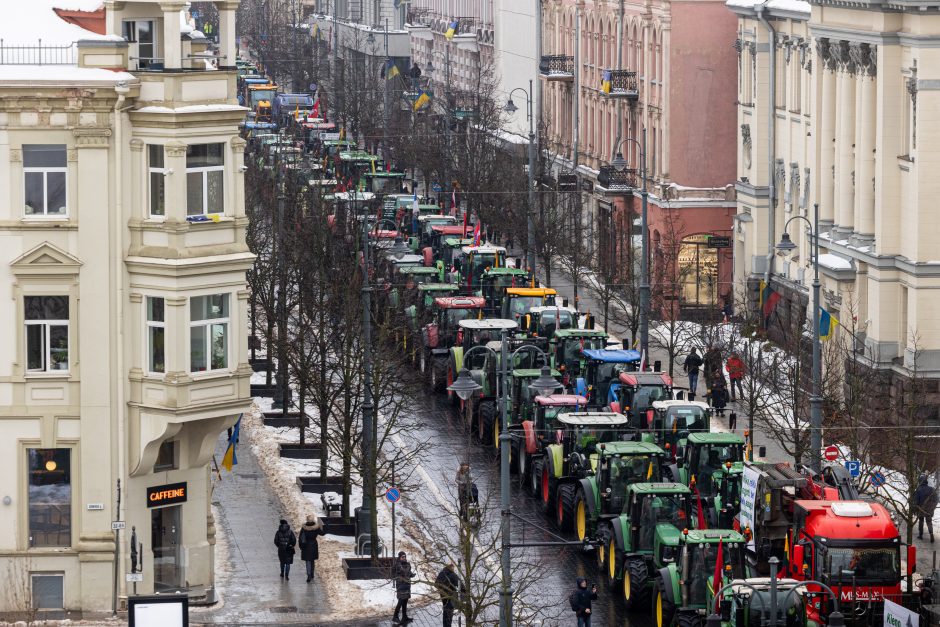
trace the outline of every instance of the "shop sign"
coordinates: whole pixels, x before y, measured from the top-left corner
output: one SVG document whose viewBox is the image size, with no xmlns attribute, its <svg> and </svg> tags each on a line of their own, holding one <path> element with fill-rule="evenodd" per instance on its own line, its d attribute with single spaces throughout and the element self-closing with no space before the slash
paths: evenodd
<svg viewBox="0 0 940 627">
<path fill-rule="evenodd" d="M 181 482 L 167 485 L 147 487 L 147 507 L 155 507 L 187 502 L 187 482 Z"/>
<path fill-rule="evenodd" d="M 725 236 L 716 236 L 712 235 L 707 237 L 707 243 L 708 247 L 713 248 L 728 248 L 732 246 L 732 242 L 731 237 Z"/>
</svg>

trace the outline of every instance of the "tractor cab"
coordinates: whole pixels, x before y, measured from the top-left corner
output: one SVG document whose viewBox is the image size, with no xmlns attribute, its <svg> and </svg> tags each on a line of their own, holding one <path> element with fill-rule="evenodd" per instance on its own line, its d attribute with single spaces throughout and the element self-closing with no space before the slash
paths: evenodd
<svg viewBox="0 0 940 627">
<path fill-rule="evenodd" d="M 586 327 L 582 329 L 557 329 L 551 338 L 551 351 L 552 365 L 563 373 L 563 381 L 568 388 L 584 372 L 585 360 L 582 350 L 600 350 L 606 348 L 608 336 L 606 332 Z M 588 317 L 584 323 L 592 322 Z"/>
<path fill-rule="evenodd" d="M 506 251 L 504 247 L 486 244 L 476 246 L 470 245 L 462 248 L 462 257 L 458 260 L 457 269 L 460 273 L 461 281 L 468 293 L 476 293 L 480 291 L 482 274 L 488 268 L 506 267 Z"/>
<path fill-rule="evenodd" d="M 519 321 L 521 326 L 523 319 L 533 307 L 537 307 L 555 304 L 556 291 L 552 288 L 540 287 L 521 287 L 506 288 L 501 304 L 502 317 Z"/>
<path fill-rule="evenodd" d="M 445 269 L 449 272 L 454 271 L 454 282 L 459 282 L 459 269 L 462 265 L 464 260 L 463 248 L 472 244 L 472 239 L 459 237 L 444 237 L 439 253 L 439 259 L 443 262 Z"/>
<path fill-rule="evenodd" d="M 622 412 L 630 418 L 631 425 L 638 429 L 646 427 L 643 423 L 647 412 L 655 401 L 669 399 L 672 393 L 672 379 L 664 372 L 644 372 L 621 372 L 617 382 L 611 383 L 608 393 L 610 411 Z"/>
<path fill-rule="evenodd" d="M 441 297 L 455 296 L 460 289 L 457 285 L 449 283 L 443 283 L 427 282 L 418 285 L 418 293 L 419 297 L 416 303 L 416 315 L 420 318 L 426 317 L 433 307 L 435 299 Z"/>
<path fill-rule="evenodd" d="M 485 269 L 481 278 L 481 294 L 487 301 L 487 310 L 492 311 L 494 315 L 500 315 L 502 303 L 508 289 L 527 285 L 530 279 L 530 274 L 526 270 L 502 266 L 504 267 L 494 267 Z"/>
<path fill-rule="evenodd" d="M 518 430 L 514 431 L 513 450 L 517 463 L 520 480 L 525 488 L 533 495 L 538 494 L 540 477 L 532 472 L 533 461 L 541 456 L 549 444 L 562 442 L 562 431 L 558 416 L 562 414 L 584 410 L 587 400 L 580 396 L 564 394 L 536 395 L 533 400 L 531 419 L 520 421 L 521 434 Z"/>
<path fill-rule="evenodd" d="M 397 266 L 391 281 L 392 286 L 390 292 L 390 304 L 394 307 L 402 306 L 406 308 L 417 304 L 421 296 L 417 289 L 421 284 L 436 283 L 442 279 L 440 270 L 436 268 L 417 265 L 409 265 L 405 266 Z"/>
<path fill-rule="evenodd" d="M 621 372 L 635 372 L 641 356 L 638 350 L 610 349 L 583 349 L 581 353 L 584 360 L 582 374 L 575 382 L 575 389 L 577 393 L 586 396 L 589 400 L 589 407 L 601 408 L 608 406 L 608 396 L 611 383 L 618 382 Z"/>
<path fill-rule="evenodd" d="M 731 586 L 724 596 L 726 601 L 730 601 L 730 608 L 722 610 L 722 627 L 747 627 L 772 623 L 771 614 L 772 601 L 771 582 L 770 577 L 753 577 Z M 801 582 L 794 579 L 777 578 L 775 583 L 777 591 L 776 596 L 778 618 L 776 624 L 780 627 L 803 627 L 816 624 L 808 617 L 806 589 Z"/>
<path fill-rule="evenodd" d="M 412 233 L 411 244 L 413 250 L 419 251 L 426 247 L 430 247 L 434 232 L 433 229 L 436 226 L 447 226 L 454 227 L 458 226 L 457 217 L 435 213 L 426 215 L 419 215 L 417 219 L 418 229 L 416 233 Z M 459 235 L 462 233 L 462 226 L 460 226 L 461 231 L 454 235 Z"/>
<path fill-rule="evenodd" d="M 675 480 L 688 485 L 694 476 L 701 497 L 714 497 L 719 486 L 713 479 L 720 479 L 729 468 L 736 468 L 738 476 L 743 468 L 745 443 L 742 436 L 732 433 L 693 432 L 689 434 L 684 446 L 675 451 L 677 457 L 675 465 L 670 468 Z"/>
<path fill-rule="evenodd" d="M 557 330 L 578 329 L 579 321 L 579 313 L 572 307 L 566 305 L 534 306 L 529 311 L 528 332 L 551 340 Z"/>
<path fill-rule="evenodd" d="M 446 240 L 453 237 L 462 238 L 465 234 L 465 229 L 462 225 L 456 224 L 442 224 L 438 225 L 432 225 L 431 229 L 431 233 L 426 246 L 430 248 L 435 258 L 441 258 L 442 248 Z"/>
<path fill-rule="evenodd" d="M 670 400 L 654 401 L 651 410 L 647 410 L 647 433 L 643 435 L 652 439 L 676 456 L 677 446 L 683 446 L 691 433 L 698 432 L 710 432 L 711 409 L 706 403 L 698 401 Z"/>
<path fill-rule="evenodd" d="M 476 297 L 453 296 L 434 298 L 432 320 L 422 328 L 423 349 L 420 355 L 419 368 L 421 372 L 430 378 L 432 388 L 436 391 L 444 391 L 447 384 L 448 359 L 451 347 L 458 341 L 459 323 L 467 319 L 482 318 L 483 299 Z"/>
<path fill-rule="evenodd" d="M 468 363 L 464 363 L 463 354 L 478 346 L 487 346 L 494 349 L 495 354 L 500 354 L 500 339 L 503 332 L 509 336 L 518 327 L 514 321 L 495 318 L 483 318 L 481 319 L 463 319 L 458 324 L 459 328 L 456 341 L 452 349 L 457 356 L 455 363 L 456 371 L 466 367 L 470 371 L 481 368 L 484 361 L 490 362 L 494 360 L 493 354 L 489 351 L 476 351 L 471 356 Z M 472 297 L 476 300 L 481 300 L 480 297 Z M 495 374 L 495 363 L 493 370 Z"/>
<path fill-rule="evenodd" d="M 508 413 L 511 424 L 519 424 L 525 421 L 530 421 L 534 419 L 535 407 L 534 403 L 539 394 L 532 391 L 529 386 L 542 374 L 541 368 L 518 368 L 513 370 L 508 374 L 509 402 Z M 556 370 L 549 370 L 549 375 L 558 382 L 556 391 L 561 392 L 562 386 L 559 380 L 561 374 Z"/>
</svg>

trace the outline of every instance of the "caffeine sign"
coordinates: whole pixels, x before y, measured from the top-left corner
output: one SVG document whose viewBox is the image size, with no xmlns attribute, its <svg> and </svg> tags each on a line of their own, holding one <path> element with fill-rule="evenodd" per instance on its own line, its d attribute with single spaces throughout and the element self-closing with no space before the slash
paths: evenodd
<svg viewBox="0 0 940 627">
<path fill-rule="evenodd" d="M 152 487 L 147 487 L 147 507 L 155 507 L 187 502 L 187 482 L 178 483 Z"/>
</svg>

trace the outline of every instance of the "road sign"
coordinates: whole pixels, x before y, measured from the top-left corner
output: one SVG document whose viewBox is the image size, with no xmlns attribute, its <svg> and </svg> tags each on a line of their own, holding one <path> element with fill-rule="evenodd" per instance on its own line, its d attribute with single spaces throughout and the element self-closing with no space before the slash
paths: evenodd
<svg viewBox="0 0 940 627">
<path fill-rule="evenodd" d="M 731 237 L 725 236 L 712 236 L 707 237 L 707 246 L 710 248 L 728 248 L 732 246 L 732 242 Z"/>
<path fill-rule="evenodd" d="M 443 190 L 442 186 L 439 183 L 436 182 L 432 183 L 431 187 L 434 192 L 442 192 Z"/>
<path fill-rule="evenodd" d="M 880 487 L 885 485 L 886 479 L 885 475 L 882 472 L 878 471 L 872 475 L 871 480 L 872 485 L 876 487 Z"/>
<path fill-rule="evenodd" d="M 401 496 L 400 488 L 392 487 L 387 490 L 385 494 L 385 498 L 391 503 L 396 503 L 400 500 Z"/>
<path fill-rule="evenodd" d="M 847 460 L 844 464 L 846 469 L 853 478 L 859 477 L 861 473 L 861 468 L 860 461 L 856 460 Z"/>
<path fill-rule="evenodd" d="M 824 456 L 827 461 L 835 461 L 839 456 L 839 451 L 838 447 L 834 445 L 830 445 L 824 449 Z"/>
<path fill-rule="evenodd" d="M 143 573 L 126 573 L 126 582 L 143 582 Z"/>
<path fill-rule="evenodd" d="M 126 528 L 126 525 L 125 521 L 113 521 L 111 524 L 111 529 L 114 530 L 122 530 Z"/>
</svg>

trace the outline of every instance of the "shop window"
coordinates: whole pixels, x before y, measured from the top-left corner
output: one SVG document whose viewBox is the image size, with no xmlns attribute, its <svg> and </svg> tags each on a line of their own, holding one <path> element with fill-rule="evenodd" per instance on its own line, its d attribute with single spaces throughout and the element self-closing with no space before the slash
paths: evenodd
<svg viewBox="0 0 940 627">
<path fill-rule="evenodd" d="M 68 296 L 26 296 L 24 299 L 27 372 L 61 372 L 68 371 L 69 343 L 69 303 Z"/>
<path fill-rule="evenodd" d="M 219 143 L 199 144 L 188 146 L 186 159 L 187 189 L 187 215 L 203 215 L 219 213 L 223 213 L 224 144 Z"/>
<path fill-rule="evenodd" d="M 25 216 L 65 216 L 67 212 L 66 192 L 67 168 L 67 153 L 65 144 L 33 144 L 22 146 L 23 158 L 25 201 Z"/>
<path fill-rule="evenodd" d="M 165 300 L 161 297 L 146 297 L 147 319 L 146 323 L 147 329 L 147 347 L 148 371 L 152 373 L 165 373 Z"/>
<path fill-rule="evenodd" d="M 228 358 L 229 294 L 218 294 L 205 296 L 191 297 L 190 302 L 190 338 L 191 350 L 190 359 L 192 372 L 199 372 L 228 368 Z"/>
<path fill-rule="evenodd" d="M 681 244 L 678 257 L 678 269 L 680 284 L 680 297 L 682 306 L 700 307 L 718 305 L 718 249 L 708 247 L 708 233 L 684 238 Z"/>
<path fill-rule="evenodd" d="M 71 508 L 72 504 L 70 463 L 71 450 L 66 448 L 56 449 L 28 449 L 28 496 L 29 518 L 29 547 L 67 547 L 71 545 Z"/>
<path fill-rule="evenodd" d="M 164 147 L 161 145 L 148 145 L 149 196 L 149 211 L 151 217 L 165 217 L 165 179 L 166 171 L 164 161 Z"/>
</svg>

